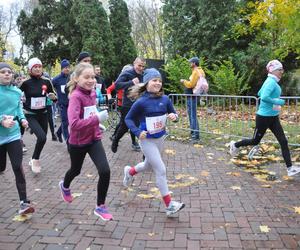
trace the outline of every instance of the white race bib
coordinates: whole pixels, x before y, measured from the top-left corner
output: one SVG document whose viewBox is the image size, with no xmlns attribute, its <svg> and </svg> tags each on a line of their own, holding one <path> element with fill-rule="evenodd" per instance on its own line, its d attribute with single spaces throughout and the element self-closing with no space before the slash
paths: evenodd
<svg viewBox="0 0 300 250">
<path fill-rule="evenodd" d="M 101 90 L 102 88 L 102 84 L 98 84 L 97 82 L 96 87 L 97 88 Z"/>
<path fill-rule="evenodd" d="M 84 117 L 82 118 L 86 119 L 90 117 L 91 116 L 96 115 L 98 111 L 97 110 L 96 105 L 92 106 L 84 107 Z"/>
<path fill-rule="evenodd" d="M 166 114 L 165 115 L 152 117 L 146 117 L 146 127 L 149 134 L 155 134 L 160 132 L 164 130 L 165 130 L 165 126 L 167 117 Z"/>
<path fill-rule="evenodd" d="M 65 94 L 65 85 L 61 85 L 60 87 L 61 89 L 61 93 Z"/>
<path fill-rule="evenodd" d="M 31 109 L 32 109 L 36 110 L 45 108 L 46 104 L 46 97 L 31 97 Z"/>
</svg>

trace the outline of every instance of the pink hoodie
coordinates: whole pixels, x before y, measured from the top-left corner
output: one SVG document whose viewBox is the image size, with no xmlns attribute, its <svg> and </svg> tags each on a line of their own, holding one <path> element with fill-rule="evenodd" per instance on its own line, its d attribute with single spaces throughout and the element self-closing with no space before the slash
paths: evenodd
<svg viewBox="0 0 300 250">
<path fill-rule="evenodd" d="M 69 130 L 70 135 L 69 138 L 69 144 L 74 145 L 81 146 L 88 145 L 98 140 L 102 140 L 102 133 L 99 127 L 99 121 L 96 115 L 91 116 L 86 119 L 83 119 L 84 115 L 84 107 L 88 107 L 91 106 L 96 105 L 96 93 L 94 90 L 90 91 L 84 89 L 78 86 L 77 85 L 75 89 L 72 93 L 69 100 L 68 112 Z"/>
</svg>

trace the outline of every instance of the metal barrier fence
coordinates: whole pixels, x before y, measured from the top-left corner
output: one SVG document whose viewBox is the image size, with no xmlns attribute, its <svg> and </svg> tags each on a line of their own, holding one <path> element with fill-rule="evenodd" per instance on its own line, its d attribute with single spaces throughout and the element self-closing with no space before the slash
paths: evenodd
<svg viewBox="0 0 300 250">
<path fill-rule="evenodd" d="M 179 123 L 168 123 L 168 127 L 171 133 L 174 132 L 178 133 L 184 137 L 188 137 L 190 133 L 189 118 L 187 112 L 187 102 L 188 98 L 194 98 L 196 102 L 196 107 L 200 133 L 206 133 L 223 136 L 242 138 L 249 138 L 253 135 L 255 124 L 255 114 L 260 100 L 254 96 L 241 96 L 219 95 L 204 95 L 196 97 L 194 95 L 178 94 L 170 94 L 169 97 L 171 100 L 179 115 Z M 286 100 L 286 104 L 284 105 L 280 115 L 281 122 L 287 137 L 290 145 L 295 145 L 300 146 L 300 97 L 281 97 Z M 277 141 L 271 132 L 267 132 L 264 138 L 264 142 L 277 142 Z"/>
</svg>

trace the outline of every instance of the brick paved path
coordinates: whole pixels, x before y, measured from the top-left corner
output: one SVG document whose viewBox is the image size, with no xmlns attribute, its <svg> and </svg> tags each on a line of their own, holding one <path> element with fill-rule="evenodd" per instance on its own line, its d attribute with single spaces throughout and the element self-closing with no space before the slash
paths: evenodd
<svg viewBox="0 0 300 250">
<path fill-rule="evenodd" d="M 131 150 L 129 137 L 124 137 L 121 142 L 117 154 L 110 153 L 108 136 L 103 140 L 111 168 L 112 174 L 107 203 L 114 217 L 114 221 L 104 223 L 93 215 L 96 194 L 95 189 L 97 181 L 96 170 L 87 156 L 81 175 L 74 180 L 71 186 L 73 193 L 81 194 L 71 205 L 62 202 L 57 184 L 69 166 L 69 159 L 65 145 L 58 142 L 52 142 L 49 137 L 41 158 L 43 167 L 41 176 L 34 176 L 27 165 L 33 149 L 33 136 L 25 134 L 25 142 L 30 150 L 23 156 L 29 197 L 35 204 L 36 212 L 31 219 L 24 222 L 12 221 L 16 214 L 18 202 L 14 179 L 10 164 L 4 174 L 0 176 L 1 203 L 0 208 L 0 249 L 135 249 L 300 249 L 300 215 L 296 213 L 293 207 L 300 207 L 300 176 L 291 181 L 283 180 L 276 184 L 271 184 L 271 188 L 265 188 L 248 173 L 234 166 L 225 150 L 208 147 L 196 148 L 191 145 L 167 141 L 164 149 L 170 149 L 164 156 L 169 181 L 174 199 L 184 201 L 186 208 L 172 218 L 166 218 L 162 202 L 157 198 L 147 199 L 139 196 L 143 194 L 154 194 L 154 177 L 152 173 L 144 173 L 136 177 L 132 188 L 125 192 L 122 186 L 123 170 L 124 165 L 137 163 L 141 158 L 141 154 Z M 260 225 L 266 225 L 271 229 L 268 233 L 261 232 Z M 280 169 L 280 175 L 284 174 L 284 167 L 272 165 L 276 170 Z M 231 171 L 240 172 L 241 176 L 227 175 Z M 232 186 L 240 187 L 242 190 L 232 190 Z"/>
</svg>

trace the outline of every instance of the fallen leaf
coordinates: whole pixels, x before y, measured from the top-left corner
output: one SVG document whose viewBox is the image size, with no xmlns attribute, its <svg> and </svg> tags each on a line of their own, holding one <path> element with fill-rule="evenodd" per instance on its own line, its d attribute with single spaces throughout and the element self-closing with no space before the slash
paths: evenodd
<svg viewBox="0 0 300 250">
<path fill-rule="evenodd" d="M 264 233 L 268 233 L 271 229 L 266 225 L 262 225 L 261 227 L 260 225 L 260 231 Z"/>
<path fill-rule="evenodd" d="M 239 186 L 231 186 L 230 188 L 234 190 L 241 190 L 241 187 Z"/>
<path fill-rule="evenodd" d="M 171 149 L 165 149 L 165 153 L 171 155 L 175 155 L 176 153 L 176 151 Z"/>
<path fill-rule="evenodd" d="M 74 193 L 72 194 L 73 198 L 79 197 L 83 194 L 81 193 Z"/>
<path fill-rule="evenodd" d="M 209 172 L 207 171 L 201 171 L 201 174 L 199 175 L 206 177 L 208 177 L 209 176 Z"/>
<path fill-rule="evenodd" d="M 204 146 L 200 144 L 194 144 L 193 146 L 196 148 L 203 148 Z"/>
<path fill-rule="evenodd" d="M 265 184 L 266 185 L 261 185 L 261 187 L 266 188 L 271 188 L 271 185 Z"/>
<path fill-rule="evenodd" d="M 147 234 L 151 237 L 155 235 L 155 233 L 149 233 Z"/>
<path fill-rule="evenodd" d="M 242 175 L 238 172 L 228 172 L 225 174 L 234 176 L 238 177 Z"/>
<path fill-rule="evenodd" d="M 137 196 L 144 199 L 151 199 L 155 197 L 151 194 L 138 194 Z"/>
<path fill-rule="evenodd" d="M 32 214 L 27 214 L 23 215 L 17 215 L 13 217 L 15 218 L 11 219 L 14 221 L 23 222 L 31 218 L 32 216 Z"/>
<path fill-rule="evenodd" d="M 296 213 L 300 214 L 300 207 L 294 207 L 295 211 L 295 213 Z"/>
</svg>

